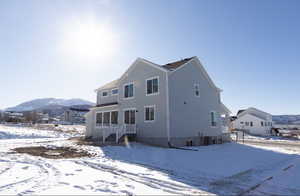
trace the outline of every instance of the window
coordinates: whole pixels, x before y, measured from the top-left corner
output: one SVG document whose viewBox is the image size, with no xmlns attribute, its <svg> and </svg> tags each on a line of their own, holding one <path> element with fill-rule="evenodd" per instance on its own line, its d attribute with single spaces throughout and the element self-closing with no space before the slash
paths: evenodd
<svg viewBox="0 0 300 196">
<path fill-rule="evenodd" d="M 195 95 L 196 97 L 200 97 L 200 93 L 199 84 L 195 84 L 194 87 Z"/>
<path fill-rule="evenodd" d="M 129 84 L 126 84 L 124 87 L 124 98 L 129 98 L 134 96 L 133 87 L 133 83 Z"/>
<path fill-rule="evenodd" d="M 265 122 L 265 126 L 267 126 L 267 122 Z"/>
<path fill-rule="evenodd" d="M 112 111 L 111 114 L 111 124 L 118 124 L 118 111 Z"/>
<path fill-rule="evenodd" d="M 155 106 L 145 106 L 145 121 L 154 121 L 155 117 Z"/>
<path fill-rule="evenodd" d="M 216 126 L 217 126 L 216 116 L 216 112 L 211 112 L 210 114 L 211 122 L 211 126 L 215 127 Z"/>
<path fill-rule="evenodd" d="M 245 125 L 248 126 L 249 126 L 249 122 L 246 122 Z"/>
<path fill-rule="evenodd" d="M 252 128 L 253 126 L 253 122 L 251 120 L 250 125 Z"/>
<path fill-rule="evenodd" d="M 110 123 L 110 112 L 104 112 L 103 115 L 103 124 L 105 125 L 109 125 Z"/>
<path fill-rule="evenodd" d="M 124 123 L 127 124 L 135 124 L 135 112 L 136 112 L 134 108 L 134 110 L 132 109 L 133 110 L 128 110 L 124 111 Z"/>
<path fill-rule="evenodd" d="M 108 92 L 107 91 L 103 91 L 105 92 L 102 92 L 102 97 L 104 97 L 108 96 Z"/>
<path fill-rule="evenodd" d="M 118 93 L 118 89 L 112 89 L 111 92 L 112 95 L 117 95 Z"/>
<path fill-rule="evenodd" d="M 96 126 L 102 126 L 102 113 L 96 113 Z"/>
<path fill-rule="evenodd" d="M 264 122 L 262 120 L 261 122 L 261 126 L 264 126 Z"/>
<path fill-rule="evenodd" d="M 244 122 L 240 122 L 240 124 L 244 124 Z"/>
<path fill-rule="evenodd" d="M 146 94 L 149 95 L 154 94 L 158 94 L 159 90 L 158 85 L 159 85 L 159 81 L 157 76 L 156 78 L 148 79 L 146 81 L 146 87 L 147 91 Z"/>
</svg>

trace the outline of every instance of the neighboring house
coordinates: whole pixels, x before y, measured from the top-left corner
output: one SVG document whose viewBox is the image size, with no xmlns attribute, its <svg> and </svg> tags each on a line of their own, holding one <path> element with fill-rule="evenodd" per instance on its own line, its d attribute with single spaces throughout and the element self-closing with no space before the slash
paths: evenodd
<svg viewBox="0 0 300 196">
<path fill-rule="evenodd" d="M 224 125 L 227 124 L 230 111 L 225 107 L 221 101 L 221 91 L 214 83 L 207 73 L 197 57 L 193 57 L 170 63 L 161 66 L 143 59 L 138 58 L 119 79 L 113 81 L 97 89 L 97 106 L 92 109 L 86 116 L 87 126 L 86 137 L 105 141 L 113 135 L 116 142 L 126 134 L 134 135 L 137 141 L 154 145 L 165 146 L 172 146 L 199 145 L 213 143 L 219 143 L 230 140 L 229 135 L 224 133 Z M 221 120 L 221 115 L 225 116 L 226 120 Z"/>
<path fill-rule="evenodd" d="M 232 122 L 232 127 L 235 131 L 236 129 L 240 130 L 245 130 L 249 132 L 250 134 L 261 135 L 268 135 L 272 134 L 272 115 L 263 111 L 257 109 L 252 107 L 249 108 L 245 110 L 239 110 L 236 117 Z"/>
<path fill-rule="evenodd" d="M 68 122 L 74 124 L 81 124 L 85 123 L 85 115 L 88 111 L 89 113 L 89 109 L 79 108 L 72 108 L 72 107 L 70 108 L 64 112 L 64 119 L 62 119 L 66 122 Z"/>
</svg>

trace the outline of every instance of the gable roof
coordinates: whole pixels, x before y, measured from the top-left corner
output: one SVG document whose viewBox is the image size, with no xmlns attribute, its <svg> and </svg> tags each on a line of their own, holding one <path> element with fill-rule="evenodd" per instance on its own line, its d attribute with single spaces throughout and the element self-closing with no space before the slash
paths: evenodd
<svg viewBox="0 0 300 196">
<path fill-rule="evenodd" d="M 238 110 L 237 115 L 238 115 L 246 110 L 244 109 L 240 110 Z"/>
<path fill-rule="evenodd" d="M 208 81 L 210 85 L 218 91 L 221 92 L 222 90 L 216 86 L 208 74 L 199 60 L 196 56 L 188 58 L 187 58 L 177 61 L 165 64 L 166 65 L 159 65 L 142 58 L 137 58 L 134 62 L 119 79 L 113 81 L 104 85 L 94 91 L 96 92 L 100 90 L 104 90 L 113 88 L 118 86 L 119 81 L 124 77 L 140 62 L 142 62 L 148 65 L 160 70 L 164 72 L 174 72 L 187 64 L 189 61 L 194 60 L 195 60 L 201 71 L 204 75 Z"/>
<path fill-rule="evenodd" d="M 110 89 L 114 88 L 118 86 L 119 79 L 117 79 L 115 80 L 110 82 L 102 86 L 95 90 L 95 92 L 102 90 Z"/>
<path fill-rule="evenodd" d="M 250 107 L 245 110 L 239 110 L 237 114 L 237 117 L 240 117 L 245 115 L 246 114 L 252 115 L 258 118 L 265 120 L 267 120 L 267 116 L 271 116 L 271 114 L 265 112 L 255 108 L 251 107 Z"/>
<path fill-rule="evenodd" d="M 161 66 L 168 70 L 171 71 L 172 71 L 180 67 L 189 61 L 193 58 L 195 57 L 189 57 L 191 58 L 187 58 L 177 61 L 165 64 L 166 65 L 163 65 Z"/>
</svg>

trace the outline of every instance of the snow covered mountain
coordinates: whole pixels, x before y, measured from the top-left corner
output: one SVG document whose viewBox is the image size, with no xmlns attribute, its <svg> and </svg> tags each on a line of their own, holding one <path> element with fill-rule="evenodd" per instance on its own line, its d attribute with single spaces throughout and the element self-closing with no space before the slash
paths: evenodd
<svg viewBox="0 0 300 196">
<path fill-rule="evenodd" d="M 94 103 L 81 99 L 64 99 L 48 98 L 45 98 L 41 99 L 37 99 L 25 102 L 18 105 L 14 107 L 7 108 L 6 111 L 15 111 L 19 112 L 26 111 L 39 110 L 37 109 L 56 107 L 61 106 L 65 106 L 67 107 L 75 105 L 95 105 Z"/>
<path fill-rule="evenodd" d="M 273 114 L 272 119 L 276 124 L 299 124 L 300 126 L 300 115 L 274 115 Z"/>
</svg>

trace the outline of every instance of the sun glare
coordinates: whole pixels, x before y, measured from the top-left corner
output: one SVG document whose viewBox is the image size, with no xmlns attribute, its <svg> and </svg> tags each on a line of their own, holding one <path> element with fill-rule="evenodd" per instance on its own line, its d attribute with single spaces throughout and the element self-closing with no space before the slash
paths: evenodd
<svg viewBox="0 0 300 196">
<path fill-rule="evenodd" d="M 101 58 L 106 58 L 112 56 L 115 52 L 117 48 L 117 36 L 113 33 L 112 29 L 109 25 L 105 24 L 85 23 L 79 23 L 66 30 L 66 34 L 64 38 L 63 45 L 64 49 L 71 55 L 75 57 L 79 57 L 88 59 Z"/>
</svg>

